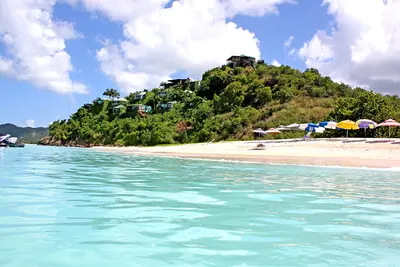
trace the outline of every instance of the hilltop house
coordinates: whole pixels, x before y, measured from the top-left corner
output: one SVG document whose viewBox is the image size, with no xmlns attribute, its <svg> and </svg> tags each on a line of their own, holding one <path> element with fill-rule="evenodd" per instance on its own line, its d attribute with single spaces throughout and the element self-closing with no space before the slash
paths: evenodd
<svg viewBox="0 0 400 267">
<path fill-rule="evenodd" d="M 158 108 L 162 110 L 167 110 L 171 109 L 174 105 L 175 103 L 176 105 L 177 101 L 173 101 L 169 102 L 161 104 L 158 105 Z"/>
<path fill-rule="evenodd" d="M 189 78 L 185 78 L 187 79 L 172 79 L 167 81 L 164 85 L 164 89 L 178 85 L 187 85 L 190 89 L 194 89 L 194 87 L 196 83 L 196 81 L 193 81 Z"/>
<path fill-rule="evenodd" d="M 135 98 L 133 99 L 138 100 L 143 100 L 146 96 L 147 92 L 139 92 L 141 93 L 136 93 Z"/>
<path fill-rule="evenodd" d="M 238 67 L 252 67 L 254 68 L 256 63 L 256 59 L 253 57 L 242 55 L 238 56 L 231 56 L 231 57 L 227 59 L 227 65 L 233 68 Z"/>
<path fill-rule="evenodd" d="M 84 104 L 83 107 L 89 110 L 91 110 L 92 106 L 92 104 L 86 103 L 88 104 Z"/>
<path fill-rule="evenodd" d="M 114 107 L 113 108 L 113 112 L 118 112 L 122 109 L 126 107 L 125 106 L 120 104 L 121 105 L 118 105 Z"/>
<path fill-rule="evenodd" d="M 112 102 L 112 104 L 116 106 L 122 103 L 122 102 L 126 102 L 128 101 L 124 98 L 117 98 L 113 99 L 105 98 L 98 98 L 92 102 L 95 104 L 102 104 L 105 102 L 103 101 L 108 101 Z"/>
<path fill-rule="evenodd" d="M 143 117 L 147 115 L 148 114 L 152 113 L 153 110 L 151 106 L 144 105 L 140 104 L 134 104 L 136 105 L 131 105 L 127 106 L 127 110 L 128 112 L 132 112 L 136 111 Z"/>
<path fill-rule="evenodd" d="M 118 103 L 127 102 L 129 101 L 124 98 L 117 98 L 113 100 L 114 103 Z"/>
<path fill-rule="evenodd" d="M 184 84 L 184 83 L 189 81 L 190 83 L 190 79 L 188 78 L 186 79 L 173 79 L 169 80 L 165 83 L 164 88 L 166 89 L 173 86 L 180 85 Z"/>
</svg>

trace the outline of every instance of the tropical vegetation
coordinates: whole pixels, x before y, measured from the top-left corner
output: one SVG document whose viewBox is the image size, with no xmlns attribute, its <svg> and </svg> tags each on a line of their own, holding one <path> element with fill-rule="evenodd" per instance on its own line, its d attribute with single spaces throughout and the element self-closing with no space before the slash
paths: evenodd
<svg viewBox="0 0 400 267">
<path fill-rule="evenodd" d="M 81 107 L 67 120 L 56 121 L 49 128 L 51 138 L 62 143 L 73 142 L 98 145 L 114 145 L 129 146 L 133 145 L 150 146 L 154 145 L 227 140 L 249 140 L 255 138 L 252 130 L 259 127 L 265 129 L 293 123 L 317 122 L 327 120 L 339 121 L 348 119 L 353 120 L 365 118 L 380 122 L 389 118 L 400 119 L 400 100 L 398 96 L 384 95 L 359 88 L 352 88 L 346 84 L 333 82 L 330 77 L 323 76 L 315 69 L 307 69 L 303 72 L 287 66 L 276 67 L 259 61 L 255 68 L 248 68 L 224 66 L 212 69 L 204 73 L 201 80 L 195 83 L 184 82 L 167 88 L 163 82 L 159 88 L 133 93 L 127 96 L 125 101 L 120 101 L 118 90 L 108 89 L 104 94 L 108 99 L 98 99 Z M 289 132 L 278 135 L 279 138 L 302 136 L 304 132 Z M 386 129 L 367 131 L 368 136 L 381 136 L 385 134 Z M 345 132 L 337 131 L 327 131 L 320 136 L 342 136 Z M 350 136 L 364 136 L 364 131 L 351 131 Z M 398 130 L 395 135 L 400 136 Z"/>
</svg>

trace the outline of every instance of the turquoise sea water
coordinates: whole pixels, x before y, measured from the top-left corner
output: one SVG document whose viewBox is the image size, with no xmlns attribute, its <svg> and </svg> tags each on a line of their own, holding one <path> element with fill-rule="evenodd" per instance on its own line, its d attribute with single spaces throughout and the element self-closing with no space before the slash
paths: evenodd
<svg viewBox="0 0 400 267">
<path fill-rule="evenodd" d="M 375 171 L 358 169 L 305 167 L 277 165 L 243 164 L 227 162 L 203 161 L 102 153 L 81 149 L 28 146 L 24 149 L 12 148 L 0 150 L 0 266 L 8 267 L 83 266 L 87 267 L 118 266 L 317 266 L 400 266 L 400 172 Z"/>
</svg>

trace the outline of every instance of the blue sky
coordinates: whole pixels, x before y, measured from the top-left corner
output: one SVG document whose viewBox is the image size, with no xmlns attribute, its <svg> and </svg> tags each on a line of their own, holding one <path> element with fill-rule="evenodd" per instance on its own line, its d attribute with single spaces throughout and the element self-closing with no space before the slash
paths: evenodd
<svg viewBox="0 0 400 267">
<path fill-rule="evenodd" d="M 49 122 L 58 119 L 65 119 L 83 104 L 91 101 L 102 94 L 106 88 L 116 88 L 122 91 L 124 96 L 130 91 L 123 88 L 127 81 L 118 81 L 114 70 L 104 70 L 102 63 L 108 64 L 110 59 L 100 62 L 96 56 L 99 50 L 107 46 L 107 42 L 118 46 L 120 42 L 129 38 L 123 33 L 124 25 L 129 22 L 121 18 L 114 19 L 103 10 L 90 9 L 82 3 L 74 5 L 63 3 L 58 3 L 49 9 L 52 21 L 64 21 L 69 23 L 80 36 L 76 38 L 65 38 L 65 51 L 70 55 L 70 62 L 74 69 L 68 72 L 70 80 L 84 84 L 88 94 L 72 93 L 63 94 L 45 85 L 39 85 L 31 80 L 18 78 L 18 75 L 0 75 L 0 86 L 3 98 L 0 108 L 0 123 L 10 122 L 21 126 L 25 125 L 27 120 L 35 120 L 35 126 L 47 126 Z M 319 30 L 326 31 L 327 35 L 331 34 L 335 17 L 327 13 L 328 5 L 321 6 L 322 1 L 298 1 L 297 4 L 287 4 L 277 5 L 278 14 L 268 12 L 262 16 L 248 15 L 244 12 L 237 12 L 233 18 L 225 18 L 226 21 L 230 20 L 242 28 L 254 33 L 259 42 L 258 48 L 261 54 L 261 58 L 270 63 L 275 60 L 282 64 L 291 66 L 302 70 L 309 66 L 313 56 L 312 52 L 304 50 L 300 53 L 303 57 L 299 56 L 299 51 L 305 44 L 314 40 Z M 0 42 L 0 55 L 4 59 L 13 59 L 13 46 Z M 284 44 L 290 36 L 294 37 L 289 47 L 285 47 Z M 136 68 L 141 68 L 139 61 L 133 60 Z M 177 76 L 181 71 L 170 73 L 171 77 Z M 193 70 L 188 66 L 189 72 L 198 73 L 197 69 Z M 0 29 L 3 38 L 6 31 Z M 288 53 L 293 49 L 294 53 Z"/>
</svg>

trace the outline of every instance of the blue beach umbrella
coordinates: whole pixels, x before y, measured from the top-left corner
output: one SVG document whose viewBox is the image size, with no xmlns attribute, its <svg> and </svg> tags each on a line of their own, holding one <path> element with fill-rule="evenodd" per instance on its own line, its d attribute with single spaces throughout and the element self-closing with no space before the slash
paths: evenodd
<svg viewBox="0 0 400 267">
<path fill-rule="evenodd" d="M 310 126 L 306 128 L 305 131 L 310 132 L 312 132 L 323 133 L 325 129 L 324 127 L 314 127 Z"/>
<path fill-rule="evenodd" d="M 337 122 L 331 121 L 326 121 L 322 122 L 319 122 L 318 126 L 319 125 L 321 127 L 323 127 L 327 129 L 336 129 Z"/>
<path fill-rule="evenodd" d="M 307 124 L 301 124 L 299 128 L 308 132 L 316 132 L 316 129 L 319 128 L 319 125 L 313 123 L 309 123 Z"/>
</svg>

